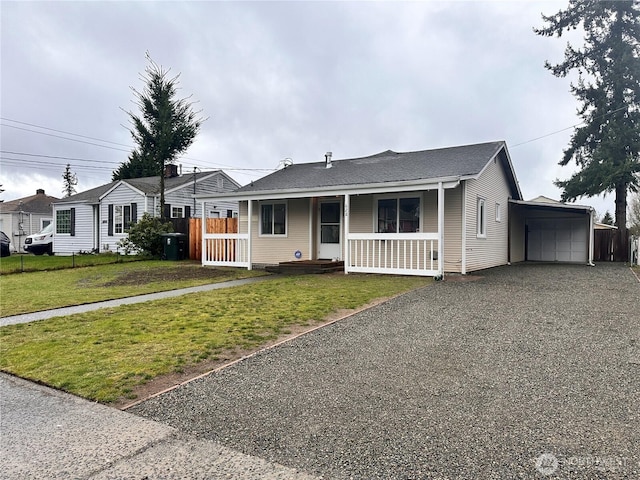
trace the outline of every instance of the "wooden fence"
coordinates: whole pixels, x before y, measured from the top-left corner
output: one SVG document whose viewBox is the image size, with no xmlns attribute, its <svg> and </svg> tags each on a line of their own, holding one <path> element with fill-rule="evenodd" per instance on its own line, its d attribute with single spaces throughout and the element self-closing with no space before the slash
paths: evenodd
<svg viewBox="0 0 640 480">
<path fill-rule="evenodd" d="M 614 230 L 608 229 L 594 230 L 594 242 L 593 261 L 607 261 L 605 262 L 613 261 L 614 257 L 614 236 L 617 232 Z"/>
<path fill-rule="evenodd" d="M 191 218 L 189 221 L 189 258 L 193 260 L 202 260 L 202 218 Z M 208 218 L 206 221 L 206 233 L 238 233 L 238 218 Z M 224 243 L 224 240 L 219 241 Z"/>
</svg>

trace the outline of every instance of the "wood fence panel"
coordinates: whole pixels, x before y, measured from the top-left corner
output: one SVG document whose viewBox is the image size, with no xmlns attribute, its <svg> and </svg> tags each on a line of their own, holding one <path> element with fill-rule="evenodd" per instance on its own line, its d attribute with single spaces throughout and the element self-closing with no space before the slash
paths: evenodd
<svg viewBox="0 0 640 480">
<path fill-rule="evenodd" d="M 195 260 L 201 260 L 202 256 L 202 220 L 199 218 L 191 218 L 189 222 L 189 244 L 190 259 Z M 230 233 L 238 233 L 238 218 L 206 218 L 206 233 L 215 233 L 219 234 Z M 212 240 L 215 244 L 215 251 L 224 252 L 229 250 L 232 259 L 235 258 L 235 251 L 236 245 L 234 241 L 221 239 L 219 240 Z"/>
</svg>

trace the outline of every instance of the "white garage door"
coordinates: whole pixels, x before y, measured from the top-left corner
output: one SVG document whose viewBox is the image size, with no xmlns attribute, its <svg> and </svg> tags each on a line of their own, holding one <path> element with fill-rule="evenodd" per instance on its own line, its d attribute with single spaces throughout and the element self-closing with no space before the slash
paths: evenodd
<svg viewBox="0 0 640 480">
<path fill-rule="evenodd" d="M 527 259 L 534 261 L 580 262 L 587 263 L 588 254 L 588 225 L 584 218 L 565 218 L 563 219 L 531 219 L 527 221 L 528 233 Z"/>
</svg>

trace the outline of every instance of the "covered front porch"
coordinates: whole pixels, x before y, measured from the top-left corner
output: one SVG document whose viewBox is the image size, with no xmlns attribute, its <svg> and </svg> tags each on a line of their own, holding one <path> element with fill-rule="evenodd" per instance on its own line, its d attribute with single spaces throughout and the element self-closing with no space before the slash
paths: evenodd
<svg viewBox="0 0 640 480">
<path fill-rule="evenodd" d="M 434 184 L 417 186 L 399 185 L 348 191 L 284 192 L 263 192 L 251 195 L 237 195 L 231 199 L 239 202 L 239 229 L 233 233 L 217 233 L 205 231 L 207 222 L 203 220 L 202 245 L 202 264 L 210 266 L 232 266 L 250 269 L 261 268 L 286 262 L 327 260 L 344 263 L 344 273 L 370 273 L 442 277 L 444 270 L 445 190 L 457 188 L 458 182 L 439 182 Z M 220 197 L 200 199 L 205 216 Z"/>
</svg>

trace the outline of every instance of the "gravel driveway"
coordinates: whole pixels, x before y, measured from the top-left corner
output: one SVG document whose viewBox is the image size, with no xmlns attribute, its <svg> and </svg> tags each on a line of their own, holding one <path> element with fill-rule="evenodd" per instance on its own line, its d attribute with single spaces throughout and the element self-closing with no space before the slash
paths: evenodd
<svg viewBox="0 0 640 480">
<path fill-rule="evenodd" d="M 445 281 L 413 292 L 309 334 L 131 408 L 132 412 L 255 456 L 325 478 L 484 478 L 640 478 L 640 284 L 626 266 L 601 264 L 596 267 L 557 265 L 518 265 L 482 271 L 480 280 L 464 282 Z"/>
</svg>

